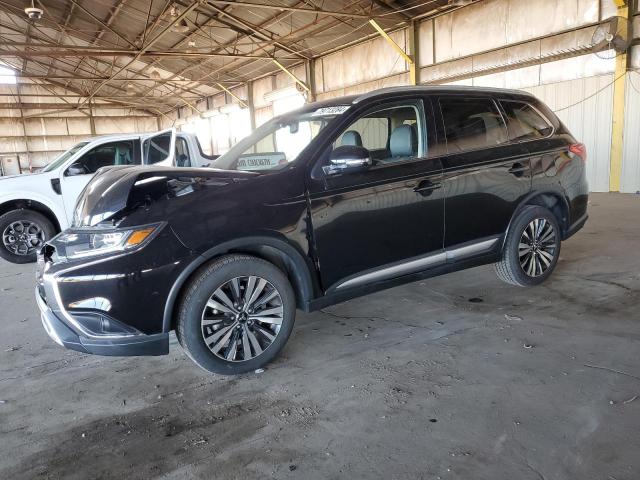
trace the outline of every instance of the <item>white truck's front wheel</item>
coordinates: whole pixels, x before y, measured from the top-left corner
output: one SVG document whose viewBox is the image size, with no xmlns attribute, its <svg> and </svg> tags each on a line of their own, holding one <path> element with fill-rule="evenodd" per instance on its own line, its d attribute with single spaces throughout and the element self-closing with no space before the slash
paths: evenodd
<svg viewBox="0 0 640 480">
<path fill-rule="evenodd" d="M 26 209 L 18 209 L 7 212 L 0 217 L 0 233 L 1 237 L 0 252 L 0 256 L 6 260 L 13 263 L 30 263 L 36 260 L 37 253 L 44 243 L 55 235 L 55 229 L 51 222 L 43 215 L 32 210 Z"/>
</svg>

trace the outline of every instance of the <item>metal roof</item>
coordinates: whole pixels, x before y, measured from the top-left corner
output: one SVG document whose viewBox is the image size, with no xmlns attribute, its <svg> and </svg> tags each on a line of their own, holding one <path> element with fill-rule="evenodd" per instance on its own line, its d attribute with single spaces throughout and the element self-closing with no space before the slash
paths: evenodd
<svg viewBox="0 0 640 480">
<path fill-rule="evenodd" d="M 35 0 L 35 6 L 44 10 L 43 17 L 35 22 L 29 21 L 23 10 L 32 4 L 27 0 L 0 0 L 0 55 L 3 62 L 19 71 L 20 75 L 36 83 L 64 87 L 83 96 L 82 103 L 94 100 L 144 108 L 152 107 L 165 112 L 182 105 L 192 105 L 199 99 L 265 75 L 279 71 L 273 60 L 290 67 L 377 35 L 367 24 L 371 18 L 387 30 L 400 28 L 412 20 L 429 16 L 453 8 L 447 0 L 260 0 L 234 1 L 212 0 Z"/>
</svg>

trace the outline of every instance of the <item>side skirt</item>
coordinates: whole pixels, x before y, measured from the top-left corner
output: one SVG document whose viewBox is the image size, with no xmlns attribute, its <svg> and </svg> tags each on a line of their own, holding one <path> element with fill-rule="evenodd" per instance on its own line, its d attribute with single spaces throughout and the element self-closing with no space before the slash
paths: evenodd
<svg viewBox="0 0 640 480">
<path fill-rule="evenodd" d="M 312 311 L 350 299 L 419 280 L 495 262 L 501 258 L 499 236 L 484 239 L 453 247 L 446 252 L 442 251 L 423 257 L 365 272 L 349 278 L 330 288 L 324 296 L 314 299 L 308 303 L 308 311 Z M 353 281 L 362 279 L 361 283 Z M 376 272 L 380 272 L 376 278 Z"/>
</svg>

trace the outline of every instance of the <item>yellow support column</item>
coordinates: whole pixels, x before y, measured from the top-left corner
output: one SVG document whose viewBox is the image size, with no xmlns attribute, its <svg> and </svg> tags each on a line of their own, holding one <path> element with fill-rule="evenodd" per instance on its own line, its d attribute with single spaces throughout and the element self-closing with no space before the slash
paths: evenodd
<svg viewBox="0 0 640 480">
<path fill-rule="evenodd" d="M 242 108 L 249 108 L 249 106 L 240 98 L 227 88 L 218 82 L 217 85 L 220 89 L 228 94 L 233 98 L 238 101 Z"/>
<path fill-rule="evenodd" d="M 610 160 L 610 170 L 609 189 L 613 192 L 619 192 L 622 172 L 623 148 L 624 125 L 625 103 L 625 90 L 628 64 L 628 60 L 626 52 L 617 53 L 616 60 L 614 78 L 613 108 L 612 129 L 612 138 Z M 629 10 L 627 3 L 623 0 L 614 0 L 618 6 L 617 15 L 628 20 Z M 626 34 L 626 24 L 624 33 Z"/>
<path fill-rule="evenodd" d="M 416 63 L 416 57 L 415 52 L 417 43 L 415 38 L 416 28 L 415 24 L 410 25 L 409 38 L 411 44 L 411 48 L 413 49 L 412 55 L 408 55 L 384 30 L 375 20 L 372 19 L 368 21 L 384 39 L 392 46 L 409 65 L 410 84 L 415 86 L 418 82 L 418 73 Z"/>
<path fill-rule="evenodd" d="M 272 59 L 273 63 L 277 66 L 284 72 L 288 75 L 304 90 L 309 94 L 311 93 L 311 90 L 307 84 L 298 78 L 295 74 L 282 64 L 275 59 Z"/>
</svg>

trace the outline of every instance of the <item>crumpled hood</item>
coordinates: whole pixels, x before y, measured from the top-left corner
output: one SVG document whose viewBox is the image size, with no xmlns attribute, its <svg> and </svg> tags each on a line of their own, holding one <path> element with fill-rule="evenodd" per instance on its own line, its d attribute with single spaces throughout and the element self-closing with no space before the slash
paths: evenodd
<svg viewBox="0 0 640 480">
<path fill-rule="evenodd" d="M 204 185 L 208 187 L 217 185 L 221 187 L 232 183 L 248 181 L 259 174 L 250 172 L 218 170 L 206 168 L 151 167 L 145 166 L 136 167 L 125 166 L 121 167 L 107 167 L 99 170 L 80 195 L 75 209 L 72 227 L 93 227 L 104 221 L 117 222 L 126 212 L 143 207 L 151 201 L 164 196 L 175 197 L 189 194 Z"/>
</svg>

